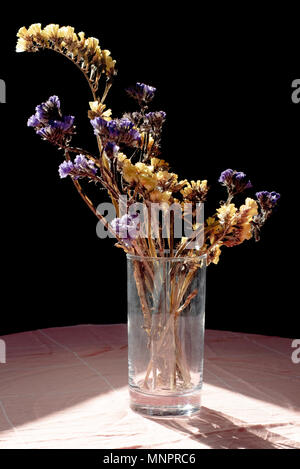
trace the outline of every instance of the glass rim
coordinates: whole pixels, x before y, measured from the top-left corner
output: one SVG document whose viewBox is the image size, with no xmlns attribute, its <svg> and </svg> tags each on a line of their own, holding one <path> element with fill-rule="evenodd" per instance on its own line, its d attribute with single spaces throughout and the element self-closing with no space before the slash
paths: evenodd
<svg viewBox="0 0 300 469">
<path fill-rule="evenodd" d="M 148 261 L 173 262 L 185 261 L 190 262 L 195 262 L 205 260 L 207 259 L 207 254 L 201 254 L 203 255 L 193 257 L 189 256 L 168 257 L 164 256 L 165 257 L 160 257 L 142 256 L 129 253 L 126 254 L 127 259 L 133 260 L 137 260 L 141 261 L 144 260 Z"/>
</svg>

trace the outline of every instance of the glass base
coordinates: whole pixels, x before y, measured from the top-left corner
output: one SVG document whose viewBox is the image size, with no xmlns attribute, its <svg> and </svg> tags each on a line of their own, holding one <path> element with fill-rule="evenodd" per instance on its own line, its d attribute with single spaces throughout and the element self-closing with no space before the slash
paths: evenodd
<svg viewBox="0 0 300 469">
<path fill-rule="evenodd" d="M 173 395 L 157 395 L 138 391 L 132 388 L 129 388 L 130 400 L 130 408 L 134 411 L 145 416 L 160 418 L 188 417 L 199 413 L 201 409 L 201 390 L 197 390 L 190 393 Z"/>
</svg>

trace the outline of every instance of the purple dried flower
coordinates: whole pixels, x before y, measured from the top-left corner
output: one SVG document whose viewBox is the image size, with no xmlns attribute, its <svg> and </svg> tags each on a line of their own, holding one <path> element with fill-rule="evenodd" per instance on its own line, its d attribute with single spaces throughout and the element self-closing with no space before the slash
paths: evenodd
<svg viewBox="0 0 300 469">
<path fill-rule="evenodd" d="M 116 233 L 123 241 L 126 245 L 131 246 L 133 240 L 137 238 L 139 231 L 138 226 L 140 222 L 139 216 L 138 214 L 128 215 L 126 214 L 120 218 L 115 218 L 111 223 L 111 227 Z"/>
<path fill-rule="evenodd" d="M 140 144 L 141 137 L 138 131 L 134 128 L 134 124 L 127 118 L 118 119 L 107 121 L 99 117 L 97 117 L 90 121 L 94 129 L 94 133 L 101 138 L 105 147 L 108 142 L 113 142 L 117 144 L 124 143 L 125 145 L 134 147 Z"/>
<path fill-rule="evenodd" d="M 74 161 L 74 166 L 75 170 L 80 171 L 87 171 L 87 173 L 91 173 L 95 175 L 97 173 L 97 169 L 93 161 L 86 158 L 84 155 L 80 154 L 78 155 L 77 155 Z"/>
<path fill-rule="evenodd" d="M 64 161 L 64 162 L 60 164 L 59 168 L 59 172 L 60 178 L 64 178 L 71 174 L 71 173 L 74 169 L 74 166 L 72 162 L 70 161 Z"/>
<path fill-rule="evenodd" d="M 28 120 L 27 122 L 27 126 L 30 127 L 36 127 L 40 126 L 41 123 L 40 122 L 36 115 L 32 115 Z"/>
<path fill-rule="evenodd" d="M 127 89 L 126 90 L 129 96 L 138 101 L 140 105 L 149 103 L 154 97 L 156 90 L 157 89 L 153 87 L 139 82 L 133 87 L 131 87 Z"/>
<path fill-rule="evenodd" d="M 266 191 L 261 191 L 256 193 L 256 196 L 261 209 L 259 213 L 254 217 L 252 223 L 252 227 L 255 239 L 257 242 L 260 238 L 260 230 L 272 213 L 273 210 L 277 203 L 280 198 L 280 194 L 274 191 L 270 192 Z"/>
<path fill-rule="evenodd" d="M 73 116 L 63 116 L 61 120 L 50 120 L 49 122 L 49 126 L 53 128 L 62 130 L 62 131 L 66 132 L 72 128 L 74 124 L 75 117 Z"/>
<path fill-rule="evenodd" d="M 44 139 L 56 144 L 61 144 L 64 138 L 64 133 L 61 129 L 53 127 L 49 125 L 45 127 L 37 128 L 36 133 Z"/>
<path fill-rule="evenodd" d="M 105 130 L 107 127 L 108 121 L 100 117 L 96 117 L 90 121 L 94 129 L 96 135 L 100 135 L 100 132 Z"/>
<path fill-rule="evenodd" d="M 233 178 L 236 185 L 240 187 L 240 188 L 239 192 L 244 190 L 252 188 L 252 184 L 250 180 L 247 180 L 247 177 L 245 173 L 241 172 L 236 172 Z"/>
<path fill-rule="evenodd" d="M 166 113 L 163 111 L 157 111 L 153 112 L 150 112 L 145 115 L 146 119 L 147 118 L 151 125 L 156 125 L 157 122 L 163 123 L 166 117 Z"/>
<path fill-rule="evenodd" d="M 80 154 L 75 157 L 74 163 L 71 161 L 64 161 L 59 167 L 59 174 L 61 178 L 66 178 L 64 177 L 71 176 L 75 178 L 73 179 L 77 179 L 94 175 L 97 173 L 97 169 L 94 164 L 94 162 L 88 159 L 84 155 Z"/>
<path fill-rule="evenodd" d="M 60 99 L 56 96 L 51 96 L 47 101 L 41 104 L 36 107 L 36 113 L 28 119 L 27 125 L 30 127 L 34 127 L 38 135 L 56 145 L 61 145 L 65 139 L 67 134 L 70 135 L 74 132 L 74 116 L 62 116 L 60 108 Z"/>
<path fill-rule="evenodd" d="M 105 151 L 108 158 L 113 158 L 118 155 L 119 147 L 115 142 L 108 142 L 105 147 Z"/>
<path fill-rule="evenodd" d="M 146 128 L 148 124 L 154 133 L 155 135 L 159 135 L 161 132 L 163 123 L 165 122 L 166 117 L 166 113 L 163 111 L 158 111 L 154 112 L 150 112 L 145 115 L 146 119 Z"/>
<path fill-rule="evenodd" d="M 228 170 L 223 171 L 220 176 L 218 181 L 227 187 L 229 194 L 232 195 L 242 192 L 247 189 L 251 188 L 252 186 L 251 182 L 248 179 L 245 173 L 236 171 L 231 169 L 226 169 Z"/>
<path fill-rule="evenodd" d="M 256 192 L 256 196 L 260 205 L 263 210 L 272 210 L 273 208 L 277 203 L 280 198 L 280 194 L 274 191 L 270 192 L 266 191 Z"/>
<path fill-rule="evenodd" d="M 103 140 L 104 144 L 109 140 L 115 139 L 118 135 L 116 123 L 115 121 L 107 121 L 104 119 L 100 117 L 96 117 L 90 121 L 94 129 L 94 134 L 99 137 Z"/>
<path fill-rule="evenodd" d="M 51 96 L 46 102 L 42 103 L 36 107 L 36 112 L 35 116 L 39 121 L 41 125 L 48 125 L 49 121 L 52 120 L 59 120 L 61 116 L 60 105 L 60 101 L 58 97 L 56 96 Z"/>
<path fill-rule="evenodd" d="M 74 128 L 73 124 L 74 120 L 74 116 L 65 116 L 62 121 L 52 121 L 52 123 L 47 126 L 43 127 L 36 127 L 36 133 L 44 139 L 54 144 L 59 145 L 63 144 L 67 135 L 72 135 Z"/>
<path fill-rule="evenodd" d="M 232 169 L 228 169 L 224 171 L 223 171 L 220 176 L 218 181 L 223 184 L 225 184 L 227 182 L 231 181 L 232 177 L 232 176 L 234 172 Z"/>
<path fill-rule="evenodd" d="M 124 132 L 120 141 L 126 145 L 132 147 L 136 147 L 140 145 L 141 141 L 141 136 L 137 129 L 132 128 L 129 132 Z"/>
<path fill-rule="evenodd" d="M 58 107 L 56 108 L 60 109 L 60 100 L 58 96 L 54 95 L 52 96 L 48 99 L 48 105 L 52 105 Z"/>
<path fill-rule="evenodd" d="M 134 126 L 133 122 L 132 122 L 127 118 L 122 117 L 118 122 L 120 130 L 127 131 L 131 130 Z"/>
</svg>

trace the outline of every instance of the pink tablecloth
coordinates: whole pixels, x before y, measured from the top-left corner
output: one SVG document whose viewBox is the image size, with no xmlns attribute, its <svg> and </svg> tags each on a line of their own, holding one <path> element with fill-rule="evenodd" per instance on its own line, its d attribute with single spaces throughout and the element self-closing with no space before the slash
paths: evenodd
<svg viewBox="0 0 300 469">
<path fill-rule="evenodd" d="M 7 351 L 6 364 L 0 363 L 0 448 L 166 448 L 170 449 L 205 448 L 300 448 L 300 364 L 294 364 L 291 359 L 291 339 L 207 330 L 206 335 L 203 401 L 203 408 L 200 414 L 191 418 L 167 420 L 153 420 L 137 415 L 128 408 L 127 373 L 127 330 L 125 324 L 115 325 L 84 325 L 33 331 L 4 336 Z"/>
</svg>

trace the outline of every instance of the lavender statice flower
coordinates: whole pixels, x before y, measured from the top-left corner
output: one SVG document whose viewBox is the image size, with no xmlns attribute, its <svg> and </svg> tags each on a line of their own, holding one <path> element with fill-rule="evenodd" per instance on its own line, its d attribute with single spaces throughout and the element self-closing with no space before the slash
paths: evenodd
<svg viewBox="0 0 300 469">
<path fill-rule="evenodd" d="M 125 118 L 121 118 L 118 122 L 119 131 L 120 133 L 119 137 L 119 141 L 125 144 L 125 145 L 134 147 L 140 145 L 141 141 L 141 136 L 138 130 L 134 128 L 134 124 L 130 120 Z"/>
<path fill-rule="evenodd" d="M 113 158 L 117 156 L 119 150 L 119 146 L 114 142 L 108 142 L 105 147 L 105 150 L 107 157 L 112 159 Z"/>
<path fill-rule="evenodd" d="M 93 127 L 95 135 L 99 136 L 105 146 L 109 142 L 113 142 L 117 144 L 123 143 L 128 146 L 135 147 L 139 145 L 141 141 L 141 136 L 137 129 L 134 128 L 134 125 L 129 119 L 125 118 L 108 121 L 105 120 L 100 117 L 97 117 L 90 121 Z"/>
<path fill-rule="evenodd" d="M 73 128 L 75 116 L 64 116 L 60 119 L 62 120 L 51 120 L 49 121 L 49 125 L 50 127 L 62 130 L 63 132 L 67 132 L 71 129 Z"/>
<path fill-rule="evenodd" d="M 62 116 L 60 108 L 60 99 L 56 96 L 51 96 L 47 101 L 42 103 L 36 107 L 36 113 L 29 118 L 27 125 L 33 127 L 43 126 L 47 126 L 50 120 L 60 120 L 61 116 Z"/>
<path fill-rule="evenodd" d="M 41 124 L 41 123 L 37 116 L 36 115 L 32 115 L 28 120 L 27 122 L 27 126 L 29 127 L 33 127 L 35 128 L 40 126 Z"/>
<path fill-rule="evenodd" d="M 91 174 L 95 175 L 97 173 L 97 169 L 93 161 L 86 158 L 84 155 L 80 154 L 78 155 L 77 155 L 74 161 L 75 164 L 74 165 L 75 170 L 80 171 L 86 171 Z"/>
<path fill-rule="evenodd" d="M 157 123 L 158 123 L 162 124 L 165 120 L 166 116 L 166 113 L 163 111 L 157 111 L 153 112 L 150 112 L 145 115 L 146 119 L 147 118 L 151 125 L 157 125 Z"/>
<path fill-rule="evenodd" d="M 60 107 L 60 99 L 56 96 L 51 96 L 47 101 L 41 104 L 36 107 L 36 113 L 28 119 L 27 126 L 35 128 L 36 133 L 44 139 L 49 141 L 54 144 L 61 145 L 66 139 L 66 138 L 74 133 L 74 116 L 63 116 Z"/>
<path fill-rule="evenodd" d="M 131 87 L 127 89 L 126 90 L 129 96 L 138 101 L 139 104 L 142 105 L 148 104 L 154 97 L 155 91 L 156 93 L 156 88 L 152 87 L 152 86 L 141 83 L 138 82 L 134 87 Z"/>
<path fill-rule="evenodd" d="M 90 120 L 92 126 L 94 130 L 94 134 L 97 136 L 101 137 L 103 140 L 107 140 L 109 135 L 108 125 L 108 121 L 100 117 L 93 118 L 95 119 Z"/>
<path fill-rule="evenodd" d="M 232 177 L 234 173 L 235 172 L 231 169 L 226 169 L 228 170 L 223 171 L 220 176 L 218 182 L 219 182 L 225 185 L 226 184 L 230 181 L 231 181 Z"/>
<path fill-rule="evenodd" d="M 248 179 L 245 173 L 236 171 L 231 169 L 226 169 L 228 170 L 223 171 L 220 176 L 218 181 L 222 184 L 227 187 L 228 193 L 232 196 L 243 191 L 252 187 L 252 183 Z"/>
<path fill-rule="evenodd" d="M 256 193 L 256 196 L 261 209 L 259 213 L 255 215 L 252 221 L 252 230 L 256 241 L 260 240 L 260 231 L 263 226 L 272 213 L 273 210 L 277 203 L 280 198 L 280 194 L 276 192 L 261 191 Z"/>
<path fill-rule="evenodd" d="M 133 240 L 137 238 L 139 233 L 139 229 L 138 226 L 140 222 L 139 216 L 138 214 L 128 215 L 126 214 L 120 218 L 115 218 L 111 223 L 112 228 L 115 232 L 123 241 L 127 246 L 131 246 Z"/>
<path fill-rule="evenodd" d="M 69 174 L 70 176 L 73 170 L 74 170 L 74 166 L 73 162 L 69 161 L 64 161 L 64 162 L 60 164 L 59 168 L 59 172 L 60 178 L 66 178 Z"/>
<path fill-rule="evenodd" d="M 56 96 L 52 96 L 44 103 L 42 103 L 36 107 L 36 115 L 41 123 L 45 125 L 47 125 L 48 124 L 50 120 L 55 120 L 61 118 L 60 102 L 59 98 Z"/>
<path fill-rule="evenodd" d="M 162 126 L 165 121 L 166 117 L 166 113 L 163 111 L 158 111 L 154 112 L 150 112 L 146 114 L 145 115 L 146 118 L 148 123 L 155 134 L 159 134 L 161 132 Z"/>
<path fill-rule="evenodd" d="M 61 128 L 48 125 L 48 126 L 37 128 L 36 133 L 45 140 L 49 141 L 49 142 L 59 146 L 60 145 L 64 143 L 66 131 L 65 133 Z"/>
<path fill-rule="evenodd" d="M 270 192 L 266 191 L 256 192 L 256 196 L 260 205 L 263 210 L 268 211 L 273 209 L 277 203 L 280 198 L 280 194 L 274 191 Z"/>
<path fill-rule="evenodd" d="M 141 123 L 143 122 L 144 116 L 141 112 L 135 112 L 137 111 L 130 113 L 124 113 L 122 117 L 123 118 L 129 119 L 134 125 L 136 127 L 140 127 Z"/>
<path fill-rule="evenodd" d="M 59 167 L 59 174 L 62 179 L 68 176 L 72 176 L 75 179 L 83 178 L 84 177 L 95 176 L 97 172 L 97 168 L 95 166 L 94 162 L 88 159 L 84 155 L 80 154 L 75 157 L 74 163 L 71 161 L 64 161 Z"/>
</svg>

